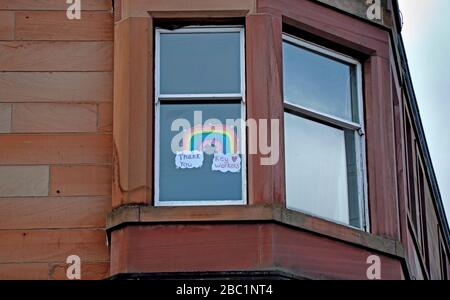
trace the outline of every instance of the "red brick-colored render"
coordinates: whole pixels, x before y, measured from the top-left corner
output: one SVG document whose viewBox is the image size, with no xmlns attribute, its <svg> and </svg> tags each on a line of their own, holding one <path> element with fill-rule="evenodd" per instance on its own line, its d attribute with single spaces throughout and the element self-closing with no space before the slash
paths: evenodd
<svg viewBox="0 0 450 300">
<path fill-rule="evenodd" d="M 67 20 L 65 1 L 0 0 L 0 279 L 65 279 L 66 257 L 75 254 L 82 258 L 82 279 L 93 279 L 164 276 L 214 277 L 220 274 L 254 276 L 267 273 L 281 277 L 319 279 L 367 279 L 367 259 L 371 254 L 381 257 L 381 279 L 446 279 L 450 277 L 448 227 L 426 144 L 401 40 L 397 1 L 388 1 L 383 7 L 382 21 L 367 20 L 365 1 L 319 0 L 82 0 L 82 20 Z M 272 166 L 260 165 L 260 154 L 247 156 L 247 206 L 154 207 L 154 31 L 157 26 L 169 24 L 237 24 L 245 26 L 246 94 L 247 119 L 280 119 L 280 161 Z M 356 58 L 362 63 L 369 224 L 365 230 L 359 230 L 286 209 L 284 160 L 282 32 L 290 33 Z M 412 206 L 422 213 L 412 215 Z"/>
</svg>

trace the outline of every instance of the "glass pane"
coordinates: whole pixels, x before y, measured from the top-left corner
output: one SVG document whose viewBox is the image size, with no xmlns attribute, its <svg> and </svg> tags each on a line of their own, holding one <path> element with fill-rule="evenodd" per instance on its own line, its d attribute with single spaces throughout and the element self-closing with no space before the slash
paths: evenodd
<svg viewBox="0 0 450 300">
<path fill-rule="evenodd" d="M 207 120 L 214 118 L 225 126 L 227 119 L 234 120 L 239 119 L 241 115 L 241 103 L 232 103 L 230 104 L 161 104 L 160 108 L 159 183 L 159 198 L 160 202 L 169 201 L 175 201 L 242 200 L 242 162 L 241 155 L 237 155 L 234 165 L 239 164 L 232 172 L 222 172 L 218 170 L 213 170 L 213 164 L 216 158 L 214 154 L 206 154 L 212 153 L 215 146 L 216 152 L 227 154 L 239 152 L 237 145 L 240 139 L 237 127 L 227 129 L 219 134 L 211 134 L 200 124 L 213 124 Z M 180 165 L 180 161 L 176 162 L 176 152 L 201 150 L 204 145 L 203 162 L 194 162 L 195 166 L 188 166 Z M 171 129 L 172 122 L 178 119 L 185 119 L 189 123 L 180 128 L 176 125 L 173 132 Z M 173 139 L 179 137 L 174 143 L 182 148 L 178 151 L 173 152 L 171 146 Z M 204 131 L 199 135 L 197 130 L 188 130 L 200 127 Z M 194 135 L 200 139 L 195 143 Z M 198 112 L 194 119 L 194 111 Z"/>
<path fill-rule="evenodd" d="M 160 35 L 160 94 L 210 94 L 233 93 L 240 93 L 241 86 L 240 63 L 240 32 L 231 32 L 227 33 L 173 33 Z"/>
<path fill-rule="evenodd" d="M 357 190 L 357 182 L 355 146 L 355 135 L 350 131 L 346 131 L 327 126 L 289 113 L 285 113 L 286 188 L 287 208 L 302 211 L 321 217 L 358 227 L 360 226 L 359 206 Z"/>
<path fill-rule="evenodd" d="M 359 187 L 359 178 L 358 174 L 359 170 L 358 166 L 357 153 L 356 149 L 358 147 L 356 142 L 359 137 L 357 132 L 349 130 L 345 130 L 345 144 L 346 148 L 347 168 L 348 189 L 349 215 L 349 225 L 359 228 L 362 226 L 361 213 L 362 208 L 361 208 L 359 199 L 360 199 L 358 187 Z"/>
<path fill-rule="evenodd" d="M 358 122 L 356 117 L 357 108 L 352 108 L 352 98 L 354 82 L 354 67 L 287 42 L 283 42 L 283 60 L 284 100 L 288 102 L 348 120 Z"/>
</svg>

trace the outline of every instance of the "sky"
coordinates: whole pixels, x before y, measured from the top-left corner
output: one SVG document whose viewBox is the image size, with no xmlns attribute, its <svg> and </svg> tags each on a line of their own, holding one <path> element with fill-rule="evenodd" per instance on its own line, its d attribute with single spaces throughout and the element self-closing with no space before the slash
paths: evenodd
<svg viewBox="0 0 450 300">
<path fill-rule="evenodd" d="M 429 149 L 446 211 L 447 218 L 450 222 L 450 127 L 449 123 L 450 117 L 450 68 L 450 0 L 399 0 L 400 7 L 403 17 L 403 27 L 402 34 L 404 41 L 410 70 Z"/>
</svg>

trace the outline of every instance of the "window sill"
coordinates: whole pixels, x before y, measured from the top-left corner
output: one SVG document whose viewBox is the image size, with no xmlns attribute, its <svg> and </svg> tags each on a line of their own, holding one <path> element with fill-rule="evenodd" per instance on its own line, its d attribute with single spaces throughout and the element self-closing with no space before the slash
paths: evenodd
<svg viewBox="0 0 450 300">
<path fill-rule="evenodd" d="M 115 210 L 108 215 L 106 229 L 110 232 L 127 225 L 165 224 L 176 223 L 201 223 L 234 222 L 238 223 L 247 222 L 272 222 L 288 226 L 312 233 L 322 235 L 330 238 L 401 258 L 405 257 L 404 250 L 400 242 L 368 233 L 364 231 L 355 229 L 305 214 L 300 212 L 289 210 L 283 207 L 266 205 L 250 205 L 246 206 L 215 206 L 193 207 L 161 207 L 139 206 L 124 206 Z"/>
</svg>

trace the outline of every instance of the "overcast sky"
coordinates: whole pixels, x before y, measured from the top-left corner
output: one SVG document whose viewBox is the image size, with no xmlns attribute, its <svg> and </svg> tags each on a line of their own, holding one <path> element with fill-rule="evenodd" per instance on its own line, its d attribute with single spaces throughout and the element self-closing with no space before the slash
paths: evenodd
<svg viewBox="0 0 450 300">
<path fill-rule="evenodd" d="M 422 120 L 435 171 L 437 176 L 448 220 L 450 217 L 450 107 L 450 12 L 450 0 L 399 0 L 404 22 L 402 34 L 404 40 L 410 69 Z"/>
</svg>

